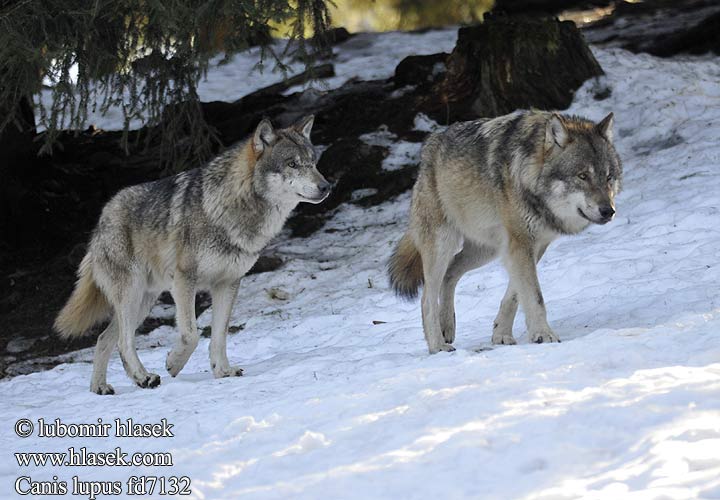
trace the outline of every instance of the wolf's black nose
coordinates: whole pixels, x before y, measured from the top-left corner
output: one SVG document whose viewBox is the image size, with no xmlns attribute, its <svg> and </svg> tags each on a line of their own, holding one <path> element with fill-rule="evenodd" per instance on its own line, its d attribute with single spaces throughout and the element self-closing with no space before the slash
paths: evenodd
<svg viewBox="0 0 720 500">
<path fill-rule="evenodd" d="M 608 205 L 606 206 L 601 206 L 599 209 L 600 216 L 604 219 L 607 220 L 611 219 L 615 213 L 615 211 L 613 207 Z"/>
<path fill-rule="evenodd" d="M 328 182 L 326 181 L 321 184 L 318 187 L 323 197 L 329 194 L 331 190 L 331 186 L 333 186 Z"/>
</svg>

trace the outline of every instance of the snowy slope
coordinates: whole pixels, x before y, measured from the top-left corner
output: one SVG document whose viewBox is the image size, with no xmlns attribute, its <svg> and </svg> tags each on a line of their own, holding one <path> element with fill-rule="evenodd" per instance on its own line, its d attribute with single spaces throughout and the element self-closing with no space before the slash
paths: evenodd
<svg viewBox="0 0 720 500">
<path fill-rule="evenodd" d="M 103 398 L 89 393 L 90 364 L 78 363 L 0 382 L 1 497 L 23 473 L 37 479 L 125 480 L 132 475 L 190 476 L 194 499 L 372 498 L 669 499 L 720 498 L 720 175 L 720 65 L 716 59 L 661 60 L 648 56 L 594 48 L 613 92 L 608 100 L 594 101 L 590 82 L 578 94 L 571 111 L 597 120 L 612 110 L 616 115 L 617 146 L 625 164 L 625 190 L 617 201 L 619 215 L 614 222 L 553 244 L 538 268 L 551 324 L 564 341 L 560 344 L 529 345 L 521 316 L 516 323 L 517 346 L 490 346 L 491 325 L 506 284 L 505 271 L 496 263 L 470 274 L 460 283 L 457 294 L 458 352 L 428 356 L 422 334 L 419 303 L 401 303 L 389 292 L 383 267 L 394 243 L 403 233 L 410 195 L 371 209 L 345 206 L 325 229 L 309 238 L 277 241 L 274 246 L 289 262 L 283 269 L 245 279 L 230 324 L 245 328 L 228 339 L 230 360 L 246 368 L 243 378 L 214 380 L 208 372 L 206 338 L 177 379 L 164 375 L 160 388 L 145 391 L 130 384 L 116 355 L 110 363 L 109 380 L 120 394 Z M 16 419 L 41 417 L 78 423 L 131 417 L 146 424 L 165 418 L 174 425 L 174 439 L 20 439 L 11 432 Z M 172 451 L 174 468 L 69 467 L 18 467 L 13 451 L 57 451 L 84 445 L 95 451 Z M 166 326 L 140 339 L 140 355 L 149 370 L 164 374 L 164 358 L 177 332 Z M 287 301 L 272 299 L 267 291 L 276 286 L 290 295 Z M 209 323 L 210 310 L 199 318 L 201 327 Z M 80 356 L 90 362 L 92 349 Z"/>
</svg>

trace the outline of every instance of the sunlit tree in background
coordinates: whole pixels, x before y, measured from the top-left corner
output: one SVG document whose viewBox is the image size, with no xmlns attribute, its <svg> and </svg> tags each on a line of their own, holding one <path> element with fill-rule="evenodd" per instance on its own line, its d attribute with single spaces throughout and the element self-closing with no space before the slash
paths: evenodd
<svg viewBox="0 0 720 500">
<path fill-rule="evenodd" d="M 343 26 L 352 32 L 367 31 L 410 30 L 444 26 L 454 24 L 464 24 L 476 22 L 482 19 L 483 14 L 492 8 L 494 0 L 338 0 L 334 0 L 330 8 L 334 25 Z"/>
</svg>

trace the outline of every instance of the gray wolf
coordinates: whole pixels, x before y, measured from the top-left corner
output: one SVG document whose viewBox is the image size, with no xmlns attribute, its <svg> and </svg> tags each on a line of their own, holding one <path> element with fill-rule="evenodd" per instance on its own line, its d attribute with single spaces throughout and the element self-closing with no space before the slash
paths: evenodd
<svg viewBox="0 0 720 500">
<path fill-rule="evenodd" d="M 403 298 L 414 298 L 423 283 L 422 306 L 423 329 L 430 353 L 453 350 L 456 329 L 454 305 L 455 286 L 464 274 L 489 262 L 499 256 L 508 272 L 509 283 L 493 326 L 492 343 L 497 344 L 515 344 L 512 328 L 519 301 L 523 308 L 530 340 L 537 343 L 561 341 L 547 323 L 545 306 L 535 266 L 551 242 L 559 236 L 577 234 L 591 224 L 606 224 L 615 214 L 614 198 L 621 188 L 622 166 L 613 144 L 612 113 L 597 124 L 579 117 L 536 111 L 521 111 L 501 117 L 457 123 L 440 133 L 432 134 L 423 145 L 420 170 L 413 190 L 408 230 L 396 246 L 388 265 L 391 287 Z"/>
<path fill-rule="evenodd" d="M 107 366 L 111 354 L 117 344 L 126 373 L 139 387 L 148 388 L 160 385 L 160 376 L 147 371 L 138 357 L 135 347 L 135 330 L 151 309 L 160 292 L 170 289 L 176 304 L 176 323 L 181 338 L 167 356 L 166 368 L 173 377 L 179 373 L 198 344 L 194 302 L 196 290 L 210 290 L 214 315 L 211 326 L 210 362 L 214 377 L 239 376 L 242 370 L 229 364 L 226 351 L 226 333 L 231 312 L 241 279 L 256 261 L 260 252 L 272 238 L 278 234 L 290 213 L 299 202 L 320 203 L 329 195 L 330 185 L 316 168 L 317 157 L 310 141 L 313 116 L 308 116 L 289 128 L 276 130 L 267 119 L 259 124 L 251 138 L 221 154 L 205 166 L 157 181 L 130 187 L 119 192 L 105 205 L 78 271 L 78 280 L 72 295 L 56 319 L 55 328 L 64 337 L 81 335 L 94 324 L 113 315 L 109 325 L 98 337 L 90 390 L 99 394 L 113 394 L 114 390 L 106 381 Z"/>
</svg>

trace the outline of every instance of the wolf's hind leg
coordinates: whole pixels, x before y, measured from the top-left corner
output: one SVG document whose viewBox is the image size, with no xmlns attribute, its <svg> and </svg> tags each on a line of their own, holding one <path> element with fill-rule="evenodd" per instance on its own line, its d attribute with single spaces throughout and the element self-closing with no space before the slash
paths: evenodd
<svg viewBox="0 0 720 500">
<path fill-rule="evenodd" d="M 517 294 L 509 283 L 501 303 L 500 308 L 493 324 L 493 332 L 491 342 L 495 344 L 513 345 L 517 343 L 512 334 L 512 329 L 518 306 Z"/>
<path fill-rule="evenodd" d="M 213 313 L 211 331 L 211 338 L 209 352 L 211 367 L 215 378 L 235 376 L 241 376 L 243 372 L 241 368 L 230 365 L 227 357 L 226 340 L 229 319 L 231 315 L 232 309 L 238 290 L 239 282 L 235 282 L 214 286 L 211 291 Z"/>
<path fill-rule="evenodd" d="M 178 271 L 173 282 L 172 295 L 176 304 L 176 325 L 180 333 L 179 340 L 167 356 L 166 363 L 166 369 L 173 377 L 177 375 L 185 365 L 197 346 L 199 339 L 196 325 L 195 308 L 195 281 L 185 273 Z"/>
<path fill-rule="evenodd" d="M 454 304 L 455 290 L 458 282 L 465 273 L 484 265 L 495 257 L 496 252 L 488 247 L 481 246 L 465 240 L 463 250 L 455 256 L 447 271 L 443 280 L 440 302 L 440 326 L 445 342 L 451 344 L 455 341 L 456 323 Z"/>
<path fill-rule="evenodd" d="M 161 380 L 159 375 L 147 371 L 138 357 L 135 342 L 135 330 L 146 316 L 156 300 L 156 295 L 145 291 L 141 294 L 132 294 L 133 290 L 129 288 L 120 305 L 115 307 L 115 315 L 119 328 L 119 334 L 118 345 L 122 362 L 129 377 L 133 379 L 137 385 L 143 388 L 153 388 L 160 385 Z"/>
<path fill-rule="evenodd" d="M 449 266 L 460 247 L 461 243 L 460 237 L 455 230 L 447 226 L 442 226 L 434 231 L 433 238 L 424 237 L 430 240 L 419 246 L 423 265 L 424 285 L 421 306 L 422 310 L 423 328 L 429 351 L 432 354 L 442 351 L 452 351 L 456 350 L 446 341 L 443 336 L 440 323 L 439 310 L 443 281 Z"/>
<path fill-rule="evenodd" d="M 113 317 L 109 324 L 98 338 L 93 361 L 93 369 L 90 388 L 91 392 L 101 395 L 109 395 L 114 394 L 114 389 L 106 380 L 108 363 L 113 352 L 117 345 L 119 334 L 119 330 L 116 317 Z"/>
</svg>

